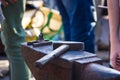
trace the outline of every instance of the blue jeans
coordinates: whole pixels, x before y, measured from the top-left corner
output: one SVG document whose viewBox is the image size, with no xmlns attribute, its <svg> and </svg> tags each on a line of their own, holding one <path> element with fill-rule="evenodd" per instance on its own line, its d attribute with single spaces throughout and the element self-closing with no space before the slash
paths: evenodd
<svg viewBox="0 0 120 80">
<path fill-rule="evenodd" d="M 64 33 L 64 37 L 66 41 L 73 41 L 84 42 L 85 44 L 85 51 L 91 52 L 94 53 L 94 46 L 95 48 L 94 41 L 94 26 L 91 25 L 92 22 L 94 22 L 93 12 L 91 8 L 93 5 L 93 4 L 92 0 L 56 0 L 56 4 L 57 4 L 59 10 L 62 17 L 63 25 Z"/>
</svg>

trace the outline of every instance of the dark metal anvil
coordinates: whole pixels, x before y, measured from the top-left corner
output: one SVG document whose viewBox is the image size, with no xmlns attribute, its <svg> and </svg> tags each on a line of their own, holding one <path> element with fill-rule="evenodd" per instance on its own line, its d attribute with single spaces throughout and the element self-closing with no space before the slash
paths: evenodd
<svg viewBox="0 0 120 80">
<path fill-rule="evenodd" d="M 34 47 L 31 45 L 27 45 L 27 43 L 23 43 L 22 46 L 22 54 L 27 64 L 36 80 L 120 80 L 120 72 L 111 68 L 106 67 L 102 65 L 103 61 L 98 57 L 94 54 L 81 50 L 77 51 L 67 51 L 63 54 L 55 58 L 49 62 L 42 68 L 36 67 L 35 64 L 36 61 L 41 58 L 53 51 L 54 51 L 53 46 L 53 44 L 50 44 Z"/>
</svg>

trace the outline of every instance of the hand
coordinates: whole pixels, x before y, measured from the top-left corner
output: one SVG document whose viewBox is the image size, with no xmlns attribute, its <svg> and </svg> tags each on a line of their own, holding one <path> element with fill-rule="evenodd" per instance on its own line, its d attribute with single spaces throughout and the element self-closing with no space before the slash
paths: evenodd
<svg viewBox="0 0 120 80">
<path fill-rule="evenodd" d="M 110 63 L 113 68 L 120 71 L 120 43 L 119 42 L 117 43 L 113 43 L 115 44 L 111 45 L 110 54 Z"/>
<path fill-rule="evenodd" d="M 8 6 L 8 2 L 5 0 L 0 0 L 1 1 L 3 6 L 5 7 Z M 16 1 L 18 0 L 9 0 L 9 2 L 14 3 L 18 2 Z"/>
</svg>

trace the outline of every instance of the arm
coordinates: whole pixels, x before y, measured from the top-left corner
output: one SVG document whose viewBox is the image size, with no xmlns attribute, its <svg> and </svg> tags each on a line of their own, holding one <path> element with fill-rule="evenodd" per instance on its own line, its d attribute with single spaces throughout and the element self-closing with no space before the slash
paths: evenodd
<svg viewBox="0 0 120 80">
<path fill-rule="evenodd" d="M 120 19 L 120 13 L 119 9 L 120 11 L 119 4 L 119 0 L 108 0 L 108 9 L 109 17 L 110 31 L 110 46 L 111 44 L 110 49 L 110 63 L 112 67 L 118 70 L 120 70 L 120 60 L 118 59 L 116 59 L 120 57 L 120 48 L 119 33 Z"/>
</svg>

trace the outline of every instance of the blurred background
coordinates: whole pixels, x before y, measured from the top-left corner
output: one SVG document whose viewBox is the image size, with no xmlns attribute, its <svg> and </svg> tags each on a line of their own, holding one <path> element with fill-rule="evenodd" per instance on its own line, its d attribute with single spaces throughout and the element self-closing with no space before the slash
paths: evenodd
<svg viewBox="0 0 120 80">
<path fill-rule="evenodd" d="M 27 0 L 26 7 L 26 9 L 22 23 L 24 29 L 26 33 L 26 42 L 36 40 L 39 36 L 40 32 L 44 33 L 44 38 L 50 40 L 64 40 L 63 30 L 62 26 L 61 15 L 60 15 L 56 5 L 54 1 L 55 0 Z M 108 19 L 107 4 L 107 0 L 93 0 L 94 2 L 94 16 L 96 21 L 95 32 L 95 37 L 96 53 L 98 56 L 98 57 L 102 58 L 105 63 L 105 66 L 108 66 L 109 60 L 109 26 Z M 0 40 L 0 73 L 4 73 L 4 75 L 2 74 L 0 74 L 0 76 L 4 76 L 2 77 L 0 77 L 0 80 L 9 80 L 9 63 L 6 56 L 4 51 L 4 47 L 1 42 L 1 38 Z M 35 79 L 30 79 L 33 80 Z M 1 27 L 0 29 L 1 31 Z"/>
</svg>

